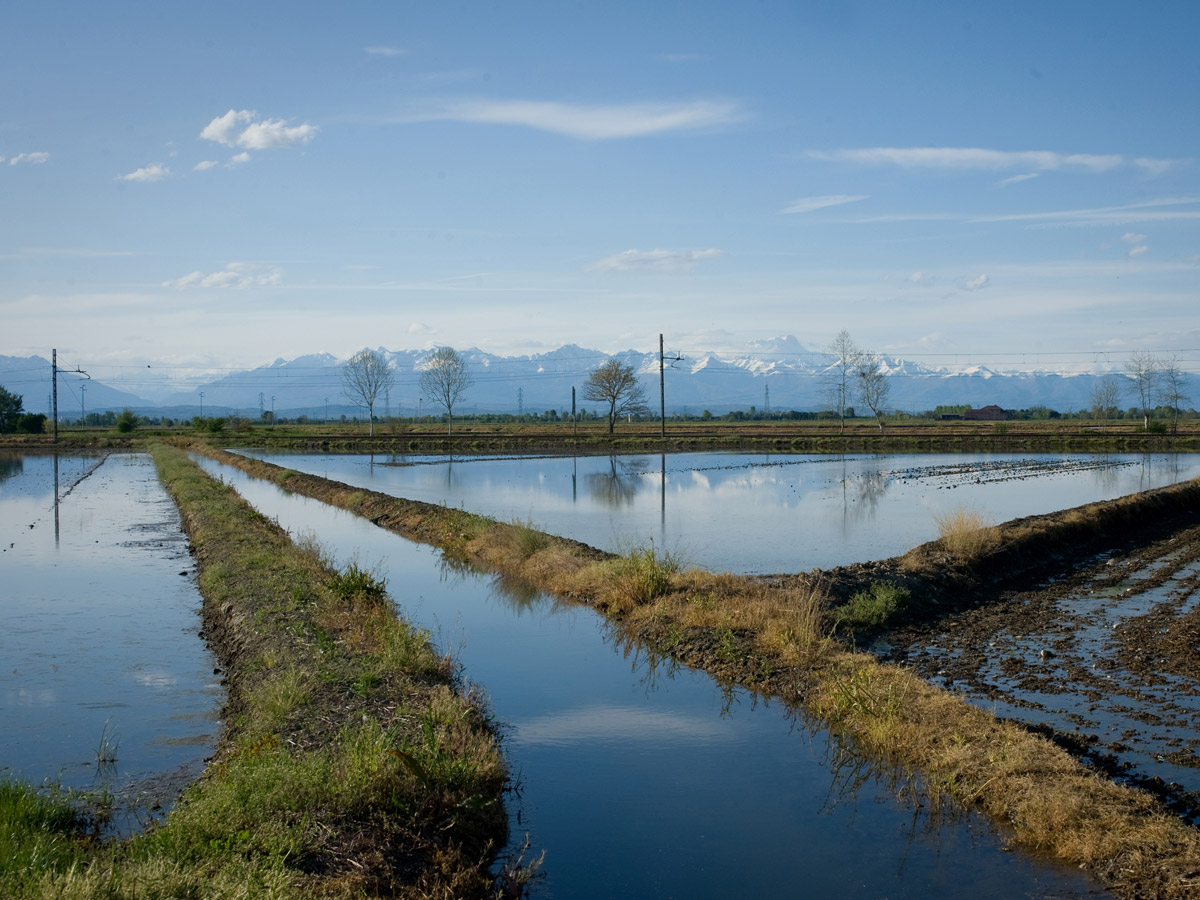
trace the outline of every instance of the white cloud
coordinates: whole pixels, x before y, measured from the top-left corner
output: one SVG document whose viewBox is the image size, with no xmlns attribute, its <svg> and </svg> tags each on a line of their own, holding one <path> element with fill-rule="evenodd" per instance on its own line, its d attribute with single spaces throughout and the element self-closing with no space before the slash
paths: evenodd
<svg viewBox="0 0 1200 900">
<path fill-rule="evenodd" d="M 1127 232 L 1120 238 L 1123 242 L 1136 244 L 1144 242 L 1147 239 L 1147 235 L 1131 232 Z"/>
<path fill-rule="evenodd" d="M 658 249 L 650 251 L 641 251 L 631 249 L 600 260 L 587 266 L 588 271 L 623 271 L 636 270 L 673 271 L 688 268 L 698 261 L 717 257 L 721 255 L 721 251 L 714 249 L 694 251 L 674 251 Z"/>
<path fill-rule="evenodd" d="M 244 151 L 231 157 L 229 161 L 228 165 L 232 166 L 242 164 L 248 162 L 251 158 L 250 154 Z"/>
<path fill-rule="evenodd" d="M 195 271 L 176 280 L 163 282 L 162 286 L 181 290 L 194 287 L 207 288 L 242 289 L 253 287 L 274 286 L 282 284 L 282 271 L 277 267 L 238 262 L 228 264 L 222 271 L 209 274 Z"/>
<path fill-rule="evenodd" d="M 8 165 L 13 166 L 24 163 L 31 164 L 42 164 L 49 160 L 49 152 L 32 152 L 30 153 L 20 153 L 8 160 Z M 4 157 L 0 157 L 1 163 Z"/>
<path fill-rule="evenodd" d="M 963 286 L 967 290 L 971 290 L 972 291 L 981 289 L 987 286 L 989 282 L 989 276 L 985 274 L 982 274 L 977 277 L 966 281 Z"/>
<path fill-rule="evenodd" d="M 1155 177 L 1164 174 L 1172 169 L 1192 163 L 1190 159 L 1159 159 L 1140 157 L 1133 160 L 1134 165 L 1140 168 L 1148 176 Z"/>
<path fill-rule="evenodd" d="M 363 49 L 367 54 L 373 56 L 394 57 L 402 55 L 406 52 L 402 49 L 388 46 L 368 46 Z"/>
<path fill-rule="evenodd" d="M 906 278 L 911 283 L 921 285 L 931 285 L 936 282 L 936 277 L 927 273 L 920 271 L 916 271 Z"/>
<path fill-rule="evenodd" d="M 997 183 L 996 187 L 1000 188 L 1038 178 L 1040 173 L 1035 172 L 1016 175 L 1004 179 Z"/>
<path fill-rule="evenodd" d="M 259 150 L 300 145 L 307 143 L 316 135 L 317 127 L 307 123 L 297 126 L 288 126 L 283 119 L 258 120 L 258 112 L 247 110 L 236 111 L 231 108 L 227 113 L 212 120 L 200 133 L 201 138 L 228 146 Z"/>
<path fill-rule="evenodd" d="M 405 122 L 452 121 L 525 126 L 583 140 L 601 140 L 644 136 L 652 134 L 711 127 L 739 120 L 743 116 L 735 103 L 723 101 L 696 101 L 688 103 L 648 103 L 601 106 L 590 106 L 538 101 L 479 101 L 465 100 L 451 103 L 437 109 L 409 114 L 400 119 Z"/>
<path fill-rule="evenodd" d="M 1143 244 L 1130 248 L 1127 254 L 1127 258 L 1136 258 L 1141 256 L 1148 252 L 1149 248 L 1148 245 Z"/>
<path fill-rule="evenodd" d="M 933 147 L 897 148 L 893 146 L 832 151 L 808 151 L 810 157 L 826 161 L 847 162 L 876 165 L 889 164 L 907 168 L 927 168 L 961 170 L 999 170 L 1015 168 L 1032 169 L 1034 173 L 1055 170 L 1076 170 L 1095 173 L 1108 171 L 1123 164 L 1125 160 L 1121 155 L 1065 154 L 1049 151 L 1007 151 L 979 148 Z"/>
<path fill-rule="evenodd" d="M 834 206 L 857 202 L 868 199 L 869 195 L 840 195 L 815 196 L 801 199 L 781 211 L 782 214 L 804 213 Z"/>
<path fill-rule="evenodd" d="M 198 163 L 193 167 L 193 171 L 207 171 L 219 165 L 218 161 L 206 160 Z"/>
<path fill-rule="evenodd" d="M 118 176 L 118 180 L 134 182 L 155 182 L 160 181 L 167 177 L 171 174 L 169 168 L 158 163 L 143 167 L 125 175 Z"/>
<path fill-rule="evenodd" d="M 436 329 L 434 329 L 425 323 L 421 322 L 411 322 L 407 329 L 407 333 L 414 335 L 431 335 L 436 333 Z"/>
</svg>

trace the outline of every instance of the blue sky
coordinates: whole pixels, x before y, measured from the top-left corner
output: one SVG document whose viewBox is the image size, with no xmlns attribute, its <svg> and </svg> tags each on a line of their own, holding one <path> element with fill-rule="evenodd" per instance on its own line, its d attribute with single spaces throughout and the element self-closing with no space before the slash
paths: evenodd
<svg viewBox="0 0 1200 900">
<path fill-rule="evenodd" d="M 1191 2 L 863 3 L 776 3 L 41 3 L 10 6 L 0 41 L 0 355 L 48 355 L 52 346 L 73 363 L 243 367 L 324 350 L 344 357 L 364 346 L 400 349 L 446 344 L 507 354 L 542 352 L 570 342 L 607 351 L 656 348 L 658 333 L 685 355 L 791 334 L 818 350 L 845 328 L 861 347 L 937 364 L 986 363 L 1002 368 L 1118 365 L 1132 349 L 1177 355 L 1189 371 L 1200 371 L 1200 114 L 1200 5 Z"/>
</svg>

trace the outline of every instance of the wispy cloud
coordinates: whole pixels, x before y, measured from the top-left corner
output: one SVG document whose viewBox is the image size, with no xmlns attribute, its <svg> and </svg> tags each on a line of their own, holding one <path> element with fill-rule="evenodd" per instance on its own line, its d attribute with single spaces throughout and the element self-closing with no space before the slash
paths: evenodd
<svg viewBox="0 0 1200 900">
<path fill-rule="evenodd" d="M 996 184 L 996 187 L 1001 188 L 1038 178 L 1040 173 L 1035 172 L 1016 175 L 1010 177 L 1002 180 Z"/>
<path fill-rule="evenodd" d="M 1140 157 L 1133 160 L 1134 165 L 1150 176 L 1159 176 L 1173 169 L 1192 164 L 1192 159 L 1159 159 Z"/>
<path fill-rule="evenodd" d="M 1143 244 L 1132 247 L 1125 255 L 1129 258 L 1137 258 L 1148 252 L 1149 248 L 1147 244 Z"/>
<path fill-rule="evenodd" d="M 930 286 L 936 282 L 936 276 L 921 271 L 917 271 L 909 275 L 907 279 L 912 284 L 924 286 Z"/>
<path fill-rule="evenodd" d="M 522 100 L 459 100 L 401 115 L 399 122 L 450 121 L 524 126 L 583 140 L 607 140 L 716 127 L 740 120 L 745 117 L 736 102 L 703 100 L 681 103 L 645 103 L 606 105 L 584 105 Z"/>
<path fill-rule="evenodd" d="M 14 166 L 22 164 L 42 164 L 48 161 L 50 154 L 47 152 L 23 152 L 7 160 L 9 166 Z M 0 162 L 4 162 L 4 157 L 0 157 Z"/>
<path fill-rule="evenodd" d="M 216 161 L 206 160 L 198 163 L 193 167 L 193 171 L 206 171 L 216 167 L 220 164 Z"/>
<path fill-rule="evenodd" d="M 389 46 L 366 46 L 364 50 L 369 56 L 394 57 L 403 55 L 406 51 L 400 48 Z"/>
<path fill-rule="evenodd" d="M 303 145 L 310 141 L 317 133 L 318 127 L 307 123 L 291 127 L 282 119 L 259 119 L 257 112 L 248 110 L 235 111 L 231 109 L 225 114 L 215 118 L 202 130 L 199 137 L 230 147 L 240 147 L 252 150 L 260 150 Z"/>
<path fill-rule="evenodd" d="M 1016 168 L 1031 170 L 1035 173 L 1058 170 L 1103 173 L 1126 163 L 1124 156 L 1113 154 L 1066 154 L 1050 151 L 1008 151 L 980 148 L 940 147 L 875 147 L 829 151 L 807 151 L 811 158 L 827 161 L 875 165 L 895 165 L 904 168 L 920 168 L 962 170 L 1000 170 Z"/>
<path fill-rule="evenodd" d="M 970 291 L 981 290 L 989 284 L 989 276 L 986 274 L 982 274 L 977 277 L 963 282 L 963 288 Z"/>
<path fill-rule="evenodd" d="M 968 220 L 979 223 L 1008 222 L 1023 222 L 1064 225 L 1119 225 L 1157 221 L 1200 220 L 1200 210 L 1170 210 L 1163 207 L 1198 205 L 1200 201 L 1199 197 L 1168 197 L 1117 206 L 975 217 Z"/>
<path fill-rule="evenodd" d="M 234 166 L 248 162 L 252 158 L 248 152 L 243 151 L 243 152 L 236 154 L 230 158 L 227 165 Z"/>
<path fill-rule="evenodd" d="M 1147 235 L 1133 232 L 1127 232 L 1120 238 L 1123 242 L 1136 244 L 1144 242 L 1147 238 Z"/>
<path fill-rule="evenodd" d="M 790 206 L 781 210 L 781 214 L 805 213 L 821 209 L 860 201 L 868 199 L 869 195 L 851 195 L 839 194 L 808 197 L 798 200 Z"/>
<path fill-rule="evenodd" d="M 657 249 L 650 251 L 642 251 L 631 249 L 594 262 L 585 268 L 590 271 L 628 271 L 632 270 L 673 271 L 689 268 L 699 261 L 720 256 L 722 251 L 713 249 L 686 251 L 676 251 Z"/>
<path fill-rule="evenodd" d="M 163 282 L 161 286 L 182 290 L 189 288 L 245 289 L 251 287 L 274 286 L 282 283 L 282 272 L 278 267 L 239 262 L 227 264 L 224 270 L 208 274 L 196 271 L 175 280 Z"/>
<path fill-rule="evenodd" d="M 117 180 L 132 182 L 155 182 L 163 180 L 171 174 L 170 169 L 164 165 L 156 163 L 151 165 L 145 166 L 125 175 L 117 176 Z"/>
</svg>

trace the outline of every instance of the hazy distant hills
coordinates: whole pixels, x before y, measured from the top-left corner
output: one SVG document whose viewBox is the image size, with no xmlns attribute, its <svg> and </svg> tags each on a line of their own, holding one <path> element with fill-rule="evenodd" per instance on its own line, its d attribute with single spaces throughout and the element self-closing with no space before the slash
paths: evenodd
<svg viewBox="0 0 1200 900">
<path fill-rule="evenodd" d="M 89 412 L 129 407 L 140 413 L 189 417 L 203 411 L 213 415 L 238 414 L 256 416 L 261 408 L 282 416 L 339 417 L 365 414 L 344 396 L 340 370 L 344 361 L 326 353 L 275 362 L 208 381 L 134 381 L 138 373 L 127 376 L 128 384 L 110 385 L 66 373 L 59 375 L 59 415 L 77 418 L 83 399 Z M 699 414 L 706 409 L 717 415 L 733 409 L 816 410 L 823 407 L 822 374 L 831 361 L 824 354 L 805 349 L 794 336 L 754 343 L 745 353 L 700 353 L 668 361 L 665 376 L 667 411 Z M 578 408 L 595 408 L 581 397 L 588 373 L 613 356 L 633 366 L 643 381 L 650 406 L 657 410 L 659 393 L 659 354 L 631 351 L 611 355 L 571 344 L 543 354 L 503 358 L 474 348 L 464 351 L 474 383 L 455 412 L 570 412 L 572 387 L 576 388 Z M 916 412 L 943 404 L 998 405 L 1011 410 L 1043 405 L 1064 412 L 1087 407 L 1097 375 L 1048 372 L 999 372 L 980 367 L 964 370 L 940 369 L 889 357 L 884 363 L 891 376 L 891 407 Z M 396 371 L 396 385 L 376 406 L 377 415 L 412 415 L 416 412 L 437 412 L 418 397 L 419 372 L 428 350 L 389 351 L 379 347 Z M 0 385 L 23 395 L 26 411 L 49 412 L 50 362 L 40 357 L 0 357 Z M 1133 406 L 1132 398 L 1125 396 L 1121 406 Z"/>
</svg>

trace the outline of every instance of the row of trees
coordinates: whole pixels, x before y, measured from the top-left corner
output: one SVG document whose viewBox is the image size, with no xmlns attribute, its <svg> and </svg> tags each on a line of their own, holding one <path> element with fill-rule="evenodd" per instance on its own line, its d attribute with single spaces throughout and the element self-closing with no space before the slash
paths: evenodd
<svg viewBox="0 0 1200 900">
<path fill-rule="evenodd" d="M 420 392 L 428 399 L 446 410 L 448 433 L 452 433 L 453 407 L 472 383 L 465 359 L 452 348 L 445 346 L 436 349 L 423 364 L 419 381 Z M 394 385 L 394 373 L 382 354 L 376 351 L 365 349 L 351 357 L 343 368 L 343 394 L 352 402 L 366 407 L 372 436 L 374 425 L 374 406 L 380 396 Z"/>
<path fill-rule="evenodd" d="M 1170 412 L 1171 430 L 1176 431 L 1181 410 L 1191 399 L 1185 394 L 1186 376 L 1176 357 L 1160 357 L 1146 351 L 1134 351 L 1124 369 L 1129 379 L 1128 391 L 1136 400 L 1142 415 L 1144 430 L 1150 430 L 1151 415 L 1157 406 L 1166 406 Z M 1092 396 L 1093 408 L 1099 417 L 1107 418 L 1109 411 L 1116 408 L 1122 393 L 1121 386 L 1116 377 L 1110 375 L 1100 380 L 1093 389 Z"/>
<path fill-rule="evenodd" d="M 617 360 L 610 360 L 589 375 L 583 390 L 584 399 L 607 404 L 608 430 L 612 433 L 616 420 L 624 416 L 645 414 L 648 410 L 643 387 L 638 381 L 632 367 Z M 446 410 L 448 434 L 452 433 L 453 408 L 473 382 L 463 356 L 449 346 L 436 349 L 422 364 L 419 383 L 422 396 Z M 353 403 L 366 406 L 372 436 L 374 424 L 374 407 L 379 397 L 395 384 L 394 372 L 381 353 L 367 348 L 352 356 L 343 368 L 343 394 Z"/>
</svg>

